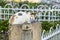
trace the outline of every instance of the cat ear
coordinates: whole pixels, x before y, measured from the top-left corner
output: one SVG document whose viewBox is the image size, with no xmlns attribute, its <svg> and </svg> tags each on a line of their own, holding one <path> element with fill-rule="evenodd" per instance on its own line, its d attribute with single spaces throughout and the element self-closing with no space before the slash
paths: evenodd
<svg viewBox="0 0 60 40">
<path fill-rule="evenodd" d="M 32 15 L 36 15 L 38 13 L 35 12 L 33 13 L 30 14 Z"/>
<path fill-rule="evenodd" d="M 12 24 L 13 24 L 14 20 L 14 17 L 17 15 L 15 15 L 11 16 L 11 18 L 9 19 L 9 23 Z"/>
</svg>

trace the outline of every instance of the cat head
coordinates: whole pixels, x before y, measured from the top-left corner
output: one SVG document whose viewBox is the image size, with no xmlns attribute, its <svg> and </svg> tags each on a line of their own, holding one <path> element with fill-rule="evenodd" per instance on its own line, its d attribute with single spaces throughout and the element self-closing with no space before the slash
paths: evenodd
<svg viewBox="0 0 60 40">
<path fill-rule="evenodd" d="M 21 19 L 20 17 L 26 17 L 25 19 L 27 19 L 32 17 L 34 20 L 36 13 L 31 13 L 31 12 L 17 12 L 17 13 L 15 13 L 14 15 L 11 16 L 11 18 L 9 19 L 9 22 L 10 24 L 14 24 L 14 21 L 15 19 Z M 26 16 L 28 16 L 28 18 Z M 22 18 L 23 19 L 23 18 Z M 27 21 L 27 20 L 26 21 Z"/>
</svg>

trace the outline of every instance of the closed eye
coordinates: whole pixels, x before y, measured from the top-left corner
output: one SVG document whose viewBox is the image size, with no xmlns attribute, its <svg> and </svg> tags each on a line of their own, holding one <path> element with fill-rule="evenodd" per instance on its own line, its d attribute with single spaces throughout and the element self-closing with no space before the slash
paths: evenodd
<svg viewBox="0 0 60 40">
<path fill-rule="evenodd" d="M 18 13 L 18 16 L 22 16 L 22 14 L 20 13 Z"/>
</svg>

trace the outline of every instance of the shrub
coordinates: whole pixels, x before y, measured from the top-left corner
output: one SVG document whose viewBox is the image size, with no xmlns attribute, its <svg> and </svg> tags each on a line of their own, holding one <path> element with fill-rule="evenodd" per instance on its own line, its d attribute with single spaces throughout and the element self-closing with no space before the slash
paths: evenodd
<svg viewBox="0 0 60 40">
<path fill-rule="evenodd" d="M 49 22 L 45 21 L 43 22 L 42 23 L 42 29 L 47 31 L 51 28 L 49 27 L 53 27 L 55 29 L 57 24 L 60 24 L 60 21 L 56 22 Z"/>
<path fill-rule="evenodd" d="M 56 22 L 49 22 L 46 21 L 42 22 L 42 30 L 45 30 L 47 31 L 51 28 L 49 27 L 53 27 L 55 29 L 57 24 L 60 24 L 60 21 Z M 8 20 L 0 20 L 0 32 L 1 32 L 4 31 L 2 32 L 8 31 L 8 24 L 9 26 Z"/>
<path fill-rule="evenodd" d="M 4 6 L 8 3 L 4 1 L 0 1 L 0 6 L 4 7 Z"/>
<path fill-rule="evenodd" d="M 0 20 L 0 32 L 4 32 L 8 30 L 8 23 L 9 25 L 8 20 Z"/>
</svg>

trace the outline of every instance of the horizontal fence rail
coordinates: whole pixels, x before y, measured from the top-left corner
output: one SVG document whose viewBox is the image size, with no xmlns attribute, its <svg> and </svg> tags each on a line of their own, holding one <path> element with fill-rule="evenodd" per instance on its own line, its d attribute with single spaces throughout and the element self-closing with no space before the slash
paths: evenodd
<svg viewBox="0 0 60 40">
<path fill-rule="evenodd" d="M 39 6 L 37 6 L 37 8 L 35 8 L 33 7 L 31 8 L 29 7 L 29 5 L 25 4 L 22 5 L 20 8 L 16 7 L 15 8 L 11 4 L 6 4 L 4 8 L 0 7 L 0 20 L 9 20 L 10 17 L 15 13 L 21 11 L 27 12 L 30 11 L 30 12 L 36 12 L 37 14 L 36 16 L 38 17 L 36 19 L 37 21 L 47 21 L 50 22 L 50 21 L 60 21 L 60 10 L 59 7 L 54 5 L 54 6 L 52 6 L 52 8 L 47 6 L 47 5 L 39 5 Z M 7 6 L 9 7 L 7 8 Z M 9 6 L 8 5 L 9 5 Z M 11 7 L 10 7 L 11 6 Z M 27 8 L 26 8 L 27 7 Z"/>
</svg>

